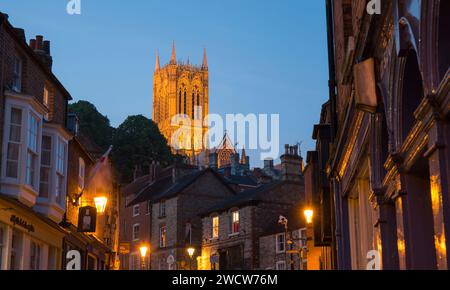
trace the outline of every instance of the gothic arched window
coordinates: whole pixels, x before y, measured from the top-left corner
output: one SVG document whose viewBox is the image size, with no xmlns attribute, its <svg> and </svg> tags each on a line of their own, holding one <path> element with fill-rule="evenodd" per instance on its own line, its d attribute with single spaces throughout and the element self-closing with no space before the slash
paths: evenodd
<svg viewBox="0 0 450 290">
<path fill-rule="evenodd" d="M 180 114 L 181 114 L 181 108 L 182 104 L 181 103 L 182 96 L 182 92 L 180 89 L 178 99 L 178 106 L 177 113 Z"/>
<path fill-rule="evenodd" d="M 185 89 L 184 94 L 184 115 L 188 114 L 187 113 L 187 93 Z"/>
<path fill-rule="evenodd" d="M 195 95 L 193 91 L 192 95 L 191 104 L 192 104 L 191 113 L 191 118 L 194 119 L 195 119 L 195 114 L 194 116 L 195 110 Z"/>
<path fill-rule="evenodd" d="M 199 119 L 201 119 L 201 115 L 200 117 L 201 112 L 200 97 L 199 93 L 197 91 L 197 114 Z"/>
</svg>

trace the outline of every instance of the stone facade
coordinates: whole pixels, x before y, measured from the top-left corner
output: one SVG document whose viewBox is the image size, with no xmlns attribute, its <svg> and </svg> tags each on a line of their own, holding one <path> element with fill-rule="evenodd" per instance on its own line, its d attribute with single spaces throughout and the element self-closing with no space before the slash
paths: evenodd
<svg viewBox="0 0 450 290">
<path fill-rule="evenodd" d="M 202 66 L 196 66 L 189 63 L 183 63 L 176 60 L 175 45 L 174 43 L 170 63 L 161 68 L 158 55 L 157 56 L 156 64 L 153 81 L 153 121 L 156 122 L 160 130 L 169 142 L 175 152 L 184 153 L 189 156 L 200 154 L 204 149 L 203 138 L 207 131 L 207 127 L 203 126 L 203 120 L 209 113 L 209 76 L 207 60 L 205 51 Z M 182 117 L 175 121 L 176 125 L 173 125 L 174 119 L 177 115 Z"/>
<path fill-rule="evenodd" d="M 448 269 L 450 240 L 446 235 L 450 230 L 449 143 L 450 85 L 448 68 L 450 64 L 448 53 L 450 46 L 448 34 L 450 6 L 448 1 L 382 1 L 381 15 L 368 15 L 364 5 L 369 1 L 354 1 L 338 0 L 327 2 L 330 47 L 335 47 L 335 51 L 330 50 L 330 106 L 328 118 L 322 118 L 316 134 L 318 156 L 330 155 L 325 164 L 316 159 L 314 165 L 319 174 L 325 173 L 333 203 L 326 209 L 329 214 L 316 221 L 314 227 L 332 224 L 331 259 L 335 269 L 367 269 L 367 253 L 377 253 L 382 261 L 374 267 L 385 269 Z M 324 137 L 324 130 L 327 126 L 330 131 L 328 142 Z M 314 206 L 320 207 L 320 197 Z"/>
</svg>

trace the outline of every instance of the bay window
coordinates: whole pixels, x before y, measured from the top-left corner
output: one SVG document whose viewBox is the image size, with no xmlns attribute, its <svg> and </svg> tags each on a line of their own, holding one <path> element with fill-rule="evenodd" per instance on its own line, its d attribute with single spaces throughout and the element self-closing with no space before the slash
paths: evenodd
<svg viewBox="0 0 450 290">
<path fill-rule="evenodd" d="M 56 165 L 56 187 L 55 192 L 56 198 L 56 202 L 61 205 L 62 201 L 63 201 L 65 178 L 65 159 L 66 145 L 59 137 L 57 143 Z"/>
<path fill-rule="evenodd" d="M 36 170 L 38 151 L 38 134 L 39 122 L 37 118 L 32 114 L 29 115 L 28 130 L 28 147 L 26 165 L 26 184 L 32 187 L 32 188 L 36 188 Z"/>
<path fill-rule="evenodd" d="M 6 177 L 13 178 L 18 178 L 19 166 L 19 162 L 21 142 L 22 122 L 22 110 L 17 108 L 12 108 L 11 110 L 9 132 L 9 137 L 7 149 Z"/>
<path fill-rule="evenodd" d="M 42 139 L 41 160 L 40 177 L 40 189 L 39 196 L 43 198 L 48 198 L 49 196 L 50 181 L 51 173 L 51 166 L 52 140 L 50 136 L 43 136 Z"/>
</svg>

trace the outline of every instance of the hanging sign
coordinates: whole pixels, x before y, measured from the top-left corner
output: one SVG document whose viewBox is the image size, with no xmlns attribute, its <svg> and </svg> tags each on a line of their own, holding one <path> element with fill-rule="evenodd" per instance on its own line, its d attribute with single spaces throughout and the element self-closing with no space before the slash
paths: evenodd
<svg viewBox="0 0 450 290">
<path fill-rule="evenodd" d="M 78 226 L 78 232 L 88 233 L 92 233 L 96 232 L 96 225 L 97 211 L 95 207 L 85 206 L 87 207 L 82 207 L 79 209 Z"/>
</svg>

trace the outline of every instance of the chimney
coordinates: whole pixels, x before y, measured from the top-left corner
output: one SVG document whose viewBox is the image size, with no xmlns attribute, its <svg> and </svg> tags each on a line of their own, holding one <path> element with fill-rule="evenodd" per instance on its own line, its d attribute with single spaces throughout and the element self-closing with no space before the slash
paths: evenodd
<svg viewBox="0 0 450 290">
<path fill-rule="evenodd" d="M 274 160 L 272 159 L 265 159 L 264 162 L 264 169 L 267 170 L 272 170 L 274 167 Z"/>
<path fill-rule="evenodd" d="M 240 175 L 239 172 L 239 160 L 240 158 L 239 153 L 236 153 L 231 155 L 231 175 Z"/>
<path fill-rule="evenodd" d="M 281 161 L 281 176 L 282 180 L 287 181 L 285 180 L 294 181 L 300 181 L 302 177 L 303 173 L 303 161 L 301 157 L 298 153 L 298 146 L 293 146 L 285 145 L 285 154 L 280 157 Z"/>
<path fill-rule="evenodd" d="M 30 39 L 30 45 L 29 43 L 30 48 L 34 51 L 40 60 L 51 70 L 52 66 L 53 60 L 51 56 L 51 51 L 50 47 L 51 47 L 50 41 L 46 40 L 47 41 L 44 41 L 44 37 L 41 35 L 37 35 L 34 39 Z"/>
<path fill-rule="evenodd" d="M 216 170 L 214 169 L 218 169 L 218 154 L 214 152 L 209 155 L 209 166 L 210 168 Z"/>
</svg>

